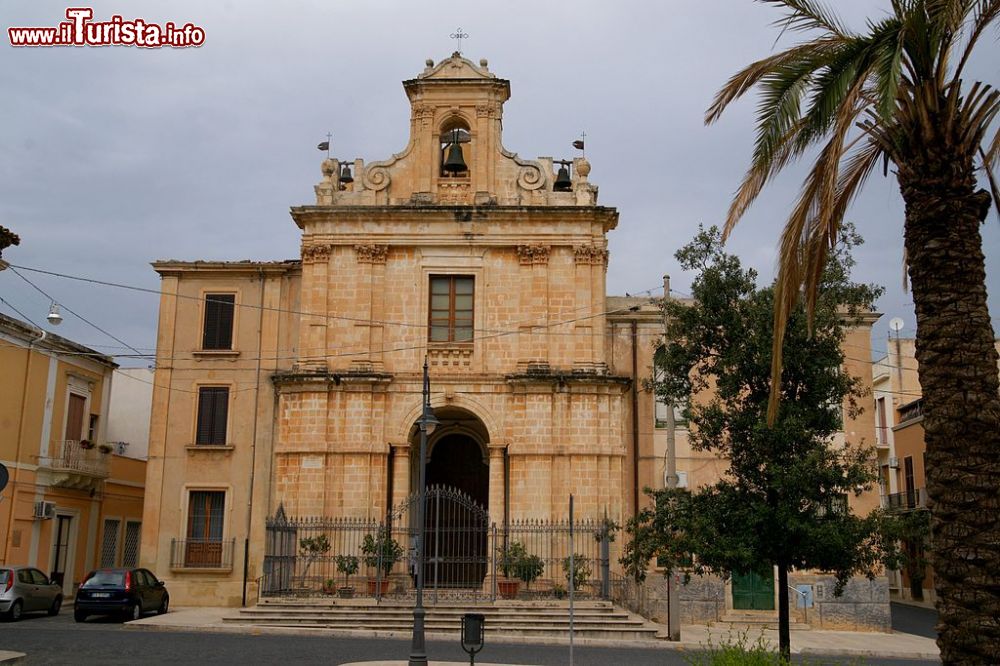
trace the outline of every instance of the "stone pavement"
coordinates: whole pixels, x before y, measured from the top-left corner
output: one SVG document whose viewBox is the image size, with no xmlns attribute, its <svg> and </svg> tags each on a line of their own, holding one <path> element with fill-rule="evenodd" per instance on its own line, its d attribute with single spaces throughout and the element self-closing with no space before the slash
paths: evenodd
<svg viewBox="0 0 1000 666">
<path fill-rule="evenodd" d="M 23 653 L 3 650 L 0 650 L 0 664 L 13 664 L 20 663 L 27 656 Z"/>
<path fill-rule="evenodd" d="M 791 632 L 792 653 L 817 655 L 924 659 L 939 660 L 939 651 L 933 639 L 896 632 L 890 634 L 861 632 L 809 630 Z M 410 633 L 389 632 L 353 631 L 283 627 L 251 627 L 223 623 L 223 617 L 237 614 L 238 609 L 217 607 L 173 608 L 164 616 L 153 615 L 124 625 L 128 630 L 212 631 L 229 633 L 326 635 L 398 638 L 409 638 Z M 583 646 L 636 647 L 691 650 L 705 647 L 710 643 L 716 645 L 734 636 L 732 630 L 698 625 L 682 625 L 680 642 L 624 641 L 593 639 L 576 639 L 575 644 Z M 507 635 L 491 637 L 491 641 L 502 643 L 568 644 L 568 639 L 530 639 Z M 751 644 L 760 636 L 771 645 L 777 646 L 777 631 L 752 631 L 747 636 Z M 451 639 L 453 635 L 428 633 L 428 639 L 440 638 Z"/>
</svg>

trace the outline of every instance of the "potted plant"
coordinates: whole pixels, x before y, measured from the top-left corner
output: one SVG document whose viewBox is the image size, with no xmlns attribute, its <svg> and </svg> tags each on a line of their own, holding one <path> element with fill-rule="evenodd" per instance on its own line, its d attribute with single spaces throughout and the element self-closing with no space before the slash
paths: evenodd
<svg viewBox="0 0 1000 666">
<path fill-rule="evenodd" d="M 337 571 L 345 575 L 345 582 L 343 586 L 337 588 L 338 596 L 342 598 L 353 598 L 354 588 L 349 585 L 349 577 L 357 572 L 359 567 L 359 561 L 357 557 L 353 555 L 338 555 L 335 559 L 336 567 Z"/>
<path fill-rule="evenodd" d="M 505 544 L 497 547 L 497 564 L 502 578 L 497 579 L 498 592 L 503 599 L 511 599 L 516 598 L 519 588 L 519 570 L 523 561 L 527 556 L 526 548 L 521 542 L 512 540 Z"/>
<path fill-rule="evenodd" d="M 526 584 L 526 589 L 530 590 L 530 584 L 540 577 L 544 569 L 544 563 L 540 557 L 534 554 L 528 555 L 526 554 L 517 565 L 516 570 L 518 579 Z"/>
<path fill-rule="evenodd" d="M 552 592 L 555 598 L 560 600 L 564 598 L 566 594 L 566 588 L 560 584 L 557 583 L 552 585 Z"/>
<path fill-rule="evenodd" d="M 323 583 L 322 588 L 323 594 L 331 595 L 335 593 L 336 585 L 334 579 L 327 579 Z"/>
<path fill-rule="evenodd" d="M 314 562 L 330 551 L 331 545 L 328 538 L 324 533 L 316 536 L 302 538 L 299 543 L 300 547 L 300 554 L 305 558 L 306 564 L 302 576 L 302 587 L 308 587 L 308 572 Z"/>
<path fill-rule="evenodd" d="M 363 561 L 366 566 L 375 567 L 377 575 L 380 571 L 382 575 L 368 580 L 368 593 L 375 596 L 376 588 L 376 582 L 380 577 L 381 581 L 379 595 L 384 595 L 388 590 L 388 574 L 397 561 L 402 557 L 403 549 L 392 537 L 388 528 L 380 528 L 376 535 L 369 534 L 365 536 L 361 549 L 363 556 Z"/>
<path fill-rule="evenodd" d="M 579 590 L 587 581 L 590 577 L 592 572 L 587 562 L 586 558 L 581 555 L 574 553 L 571 567 L 571 559 L 568 555 L 563 561 L 563 567 L 567 584 L 572 586 L 573 591 Z"/>
<path fill-rule="evenodd" d="M 99 451 L 104 454 L 109 454 L 112 452 L 113 448 L 109 443 L 103 443 L 98 446 Z"/>
</svg>

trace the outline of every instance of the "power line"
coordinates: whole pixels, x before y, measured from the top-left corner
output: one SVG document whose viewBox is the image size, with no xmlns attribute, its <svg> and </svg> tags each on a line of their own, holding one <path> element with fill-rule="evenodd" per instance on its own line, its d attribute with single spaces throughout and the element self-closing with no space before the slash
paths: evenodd
<svg viewBox="0 0 1000 666">
<path fill-rule="evenodd" d="M 110 338 L 118 342 L 137 354 L 142 353 L 133 347 L 119 338 L 108 332 L 71 309 L 65 303 L 61 303 L 64 309 L 68 312 L 84 322 Z M 12 265 L 7 266 L 15 274 L 52 302 L 56 303 L 57 301 L 23 275 Z"/>
<path fill-rule="evenodd" d="M 280 313 L 292 314 L 330 320 L 337 320 L 370 325 L 393 326 L 423 329 L 430 329 L 430 324 L 356 317 L 326 313 L 319 313 L 258 305 L 250 303 L 237 303 L 237 307 Z M 157 295 L 158 297 L 169 296 L 202 302 L 202 297 L 176 293 L 163 292 L 159 290 L 73 275 L 24 266 L 9 264 L 10 267 L 55 277 Z M 636 292 L 632 295 L 649 295 L 662 290 L 662 285 Z M 485 333 L 489 334 L 507 331 L 503 329 L 479 329 L 473 328 L 473 332 Z M 590 307 L 589 303 L 569 312 L 577 311 Z M 130 346 L 126 345 L 127 348 L 135 350 Z M 512 323 L 517 324 L 526 320 Z"/>
<path fill-rule="evenodd" d="M 31 324 L 37 329 L 41 328 L 40 326 L 19 310 L 12 304 L 6 300 L 0 297 L 0 301 L 6 305 L 12 310 L 22 317 L 25 320 Z"/>
</svg>

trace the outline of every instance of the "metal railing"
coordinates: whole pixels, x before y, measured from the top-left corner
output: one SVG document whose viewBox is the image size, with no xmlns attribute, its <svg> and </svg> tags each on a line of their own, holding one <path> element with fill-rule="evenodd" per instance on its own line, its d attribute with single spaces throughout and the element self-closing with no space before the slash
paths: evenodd
<svg viewBox="0 0 1000 666">
<path fill-rule="evenodd" d="M 456 491 L 440 487 L 428 489 L 426 521 L 425 593 L 432 603 L 440 598 L 492 600 L 514 594 L 519 598 L 563 598 L 573 583 L 577 597 L 608 599 L 610 595 L 610 543 L 614 535 L 604 520 L 544 520 L 514 520 L 503 526 L 490 522 L 487 512 Z M 405 597 L 414 594 L 418 564 L 415 558 L 417 530 L 413 496 L 383 520 L 324 517 L 288 518 L 282 509 L 266 523 L 266 546 L 260 596 L 329 594 L 349 586 L 352 595 Z M 357 571 L 349 577 L 337 566 L 348 558 L 357 558 Z M 372 541 L 382 539 L 394 541 L 396 547 L 371 549 Z M 396 550 L 399 558 L 387 563 L 381 557 Z M 571 575 L 570 554 L 575 554 Z"/>
<path fill-rule="evenodd" d="M 39 457 L 39 466 L 59 472 L 71 472 L 101 478 L 107 478 L 110 473 L 110 451 L 104 451 L 101 447 L 90 443 L 84 444 L 76 440 L 67 440 L 54 443 L 55 449 L 52 456 Z"/>
<path fill-rule="evenodd" d="M 224 540 L 220 539 L 201 539 L 190 538 L 186 539 L 171 539 L 171 545 L 170 568 L 175 569 L 210 569 L 231 570 L 233 565 L 233 555 L 235 548 L 235 539 Z"/>
<path fill-rule="evenodd" d="M 912 490 L 884 495 L 882 497 L 882 507 L 891 511 L 905 511 L 926 508 L 926 490 L 923 488 L 917 488 Z"/>
</svg>

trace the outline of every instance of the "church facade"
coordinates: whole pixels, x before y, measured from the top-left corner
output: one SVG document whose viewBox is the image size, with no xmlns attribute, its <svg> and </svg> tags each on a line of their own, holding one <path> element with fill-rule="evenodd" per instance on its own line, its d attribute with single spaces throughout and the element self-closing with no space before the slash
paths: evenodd
<svg viewBox="0 0 1000 666">
<path fill-rule="evenodd" d="M 577 519 L 624 522 L 643 504 L 642 487 L 662 487 L 664 441 L 654 397 L 642 388 L 663 323 L 655 299 L 606 296 L 607 237 L 620 223 L 617 210 L 598 204 L 598 188 L 588 180 L 592 166 L 581 156 L 564 165 L 549 158 L 523 159 L 501 145 L 503 109 L 511 84 L 456 53 L 402 84 L 411 104 L 409 142 L 401 152 L 382 162 L 323 160 L 314 204 L 290 209 L 301 238 L 300 259 L 270 262 L 159 261 L 152 264 L 162 279 L 157 362 L 142 550 L 144 561 L 166 579 L 176 604 L 237 604 L 256 598 L 267 549 L 266 521 L 279 510 L 290 516 L 330 516 L 362 521 L 380 519 L 418 493 L 422 368 L 427 362 L 431 381 L 430 405 L 439 424 L 428 440 L 427 484 L 453 488 L 479 506 L 493 522 L 563 520 L 572 493 Z M 725 465 L 689 450 L 682 432 L 678 433 L 678 466 L 691 486 L 713 481 Z M 864 414 L 844 436 L 857 442 L 874 440 L 874 423 Z M 868 329 L 861 326 L 850 340 L 867 345 Z"/>
</svg>

